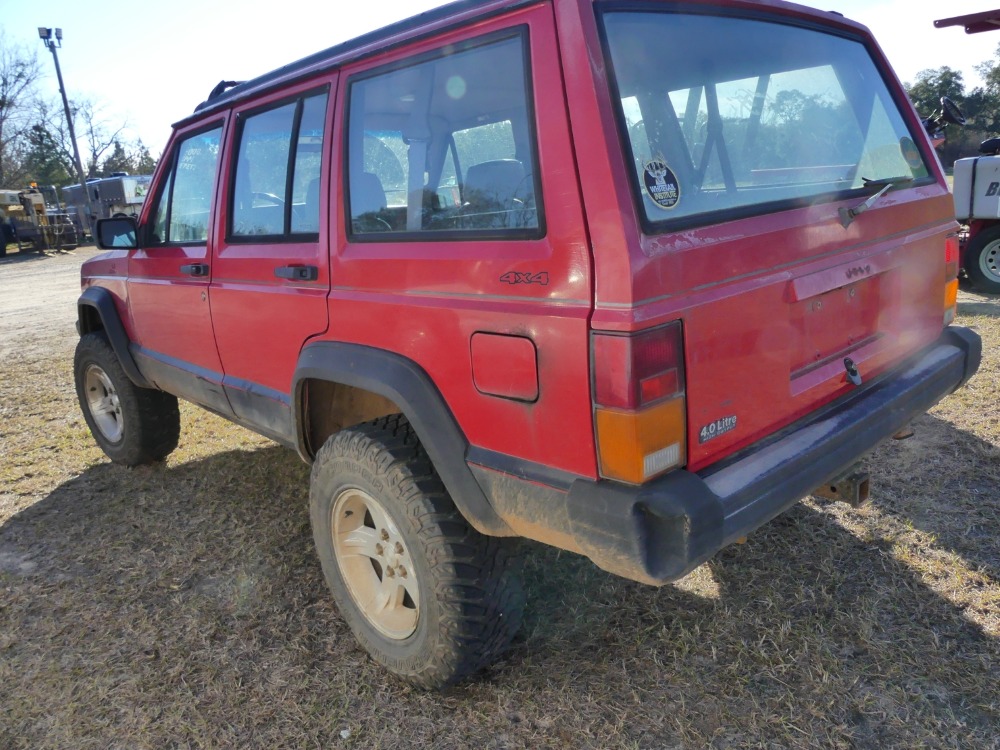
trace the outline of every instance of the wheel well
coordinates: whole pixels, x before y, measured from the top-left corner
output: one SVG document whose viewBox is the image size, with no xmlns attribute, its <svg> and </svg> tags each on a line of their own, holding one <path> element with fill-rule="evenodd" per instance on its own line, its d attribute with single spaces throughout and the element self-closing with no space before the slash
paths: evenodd
<svg viewBox="0 0 1000 750">
<path fill-rule="evenodd" d="M 416 362 L 396 353 L 363 345 L 333 341 L 317 341 L 303 347 L 293 379 L 293 403 L 298 450 L 304 459 L 310 461 L 327 438 L 339 429 L 392 413 L 404 413 L 426 451 L 431 462 L 460 511 L 479 532 L 490 535 L 506 536 L 514 533 L 497 514 L 466 461 L 469 444 L 437 385 Z"/>
<path fill-rule="evenodd" d="M 401 408 L 391 400 L 380 394 L 357 387 L 323 380 L 311 379 L 303 382 L 303 401 L 306 413 L 306 450 L 313 457 L 331 435 L 345 428 L 391 414 L 403 412 Z"/>
<path fill-rule="evenodd" d="M 104 330 L 104 326 L 97 308 L 91 305 L 83 304 L 78 306 L 78 331 L 80 335 L 96 331 Z"/>
</svg>

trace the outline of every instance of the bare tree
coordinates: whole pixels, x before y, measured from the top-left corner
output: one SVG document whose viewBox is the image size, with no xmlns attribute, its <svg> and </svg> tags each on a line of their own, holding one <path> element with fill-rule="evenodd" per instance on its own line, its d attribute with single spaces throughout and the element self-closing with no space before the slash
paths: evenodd
<svg viewBox="0 0 1000 750">
<path fill-rule="evenodd" d="M 82 123 L 82 131 L 87 141 L 87 146 L 89 151 L 86 165 L 88 178 L 97 176 L 102 158 L 107 151 L 119 140 L 119 136 L 127 126 L 127 121 L 116 127 L 112 126 L 102 114 L 103 106 L 90 100 L 84 100 L 79 105 L 71 106 L 74 116 L 74 123 Z"/>
<path fill-rule="evenodd" d="M 87 179 L 100 176 L 103 157 L 116 143 L 121 141 L 121 134 L 127 127 L 127 120 L 116 127 L 109 124 L 108 119 L 103 116 L 104 104 L 87 99 L 80 102 L 70 101 L 70 109 L 77 134 L 86 139 L 86 154 L 81 154 Z M 72 146 L 62 107 L 54 107 L 40 101 L 37 105 L 38 118 L 57 139 L 62 152 L 68 156 L 72 164 L 73 154 Z"/>
<path fill-rule="evenodd" d="M 41 76 L 37 55 L 20 46 L 13 46 L 5 43 L 6 35 L 0 28 L 0 187 L 9 179 L 13 179 L 18 172 L 16 156 L 24 149 L 17 146 L 24 141 L 22 137 L 31 126 L 35 112 L 36 85 Z"/>
</svg>

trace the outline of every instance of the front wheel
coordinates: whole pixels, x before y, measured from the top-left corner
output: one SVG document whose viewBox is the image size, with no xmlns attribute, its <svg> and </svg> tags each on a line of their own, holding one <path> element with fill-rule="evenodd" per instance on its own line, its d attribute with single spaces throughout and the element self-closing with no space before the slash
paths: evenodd
<svg viewBox="0 0 1000 750">
<path fill-rule="evenodd" d="M 976 290 L 992 294 L 1000 294 L 1000 223 L 978 233 L 970 241 L 966 250 L 965 263 L 965 269 L 971 283 Z"/>
<path fill-rule="evenodd" d="M 128 377 L 103 332 L 92 332 L 82 336 L 77 346 L 74 361 L 74 372 L 77 395 L 86 421 L 97 443 L 112 461 L 130 467 L 162 460 L 177 446 L 181 427 L 177 397 L 155 389 L 139 388 Z"/>
<path fill-rule="evenodd" d="M 484 536 L 471 527 L 452 502 L 407 420 L 399 414 L 335 433 L 319 451 L 311 475 L 310 508 L 314 537 L 324 574 L 340 610 L 358 641 L 374 659 L 408 682 L 423 688 L 441 688 L 488 665 L 507 647 L 521 625 L 524 598 L 512 540 Z"/>
</svg>

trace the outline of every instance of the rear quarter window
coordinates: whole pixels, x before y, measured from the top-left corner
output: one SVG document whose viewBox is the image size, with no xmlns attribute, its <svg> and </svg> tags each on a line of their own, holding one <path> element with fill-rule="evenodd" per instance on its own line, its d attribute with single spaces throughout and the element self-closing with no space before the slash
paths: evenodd
<svg viewBox="0 0 1000 750">
<path fill-rule="evenodd" d="M 348 210 L 351 238 L 361 240 L 452 239 L 479 237 L 514 238 L 541 237 L 543 229 L 526 31 L 520 30 L 486 38 L 353 78 L 349 85 L 348 165 Z"/>
</svg>

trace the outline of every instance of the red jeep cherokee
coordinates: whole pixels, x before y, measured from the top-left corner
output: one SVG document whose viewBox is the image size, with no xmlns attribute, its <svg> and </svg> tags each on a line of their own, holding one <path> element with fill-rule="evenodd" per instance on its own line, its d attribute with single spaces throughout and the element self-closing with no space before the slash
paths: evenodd
<svg viewBox="0 0 1000 750">
<path fill-rule="evenodd" d="M 113 460 L 130 466 L 164 459 L 178 443 L 180 397 L 290 446 L 312 465 L 311 515 L 320 561 L 339 608 L 365 649 L 394 672 L 423 687 L 447 684 L 493 660 L 518 630 L 524 602 L 510 545 L 518 535 L 584 554 L 605 570 L 655 585 L 676 579 L 821 486 L 859 500 L 868 482 L 851 469 L 864 454 L 967 380 L 980 364 L 980 340 L 955 325 L 957 230 L 941 168 L 898 81 L 866 29 L 841 17 L 773 0 L 644 1 L 586 0 L 464 0 L 321 52 L 246 83 L 224 83 L 173 130 L 140 219 L 105 219 L 97 230 L 105 253 L 83 265 L 75 372 L 83 413 L 98 443 Z"/>
</svg>

